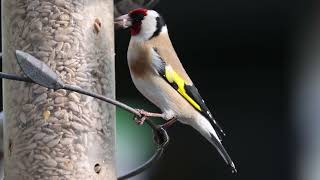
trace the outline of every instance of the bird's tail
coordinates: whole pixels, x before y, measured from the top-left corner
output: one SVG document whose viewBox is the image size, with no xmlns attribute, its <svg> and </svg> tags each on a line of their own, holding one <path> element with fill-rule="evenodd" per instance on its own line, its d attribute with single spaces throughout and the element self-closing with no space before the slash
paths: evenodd
<svg viewBox="0 0 320 180">
<path fill-rule="evenodd" d="M 223 146 L 216 132 L 210 123 L 204 116 L 201 115 L 200 114 L 198 119 L 192 122 L 194 123 L 190 125 L 197 130 L 199 132 L 212 144 L 213 144 L 220 154 L 226 163 L 232 168 L 232 172 L 234 173 L 238 172 L 237 171 L 233 162 L 226 150 Z"/>
</svg>

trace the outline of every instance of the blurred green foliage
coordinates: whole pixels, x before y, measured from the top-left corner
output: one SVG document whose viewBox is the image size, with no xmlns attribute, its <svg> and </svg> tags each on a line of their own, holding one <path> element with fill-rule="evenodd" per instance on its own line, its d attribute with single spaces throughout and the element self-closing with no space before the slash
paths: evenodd
<svg viewBox="0 0 320 180">
<path fill-rule="evenodd" d="M 132 160 L 135 164 L 144 162 L 147 158 L 151 156 L 155 147 L 153 140 L 153 134 L 151 130 L 148 125 L 137 125 L 134 120 L 134 116 L 126 111 L 125 111 L 117 107 L 116 114 L 116 152 L 118 161 L 121 167 L 122 161 Z M 140 102 L 135 100 L 121 100 L 130 106 L 134 107 L 138 107 L 143 109 L 150 110 L 151 107 Z"/>
</svg>

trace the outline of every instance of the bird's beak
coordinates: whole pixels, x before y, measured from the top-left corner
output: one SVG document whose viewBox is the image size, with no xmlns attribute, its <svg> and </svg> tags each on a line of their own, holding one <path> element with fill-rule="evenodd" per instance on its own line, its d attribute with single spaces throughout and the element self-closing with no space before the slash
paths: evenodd
<svg viewBox="0 0 320 180">
<path fill-rule="evenodd" d="M 120 16 L 116 18 L 115 17 L 114 24 L 116 28 L 121 28 L 125 29 L 129 27 L 131 27 L 132 23 L 131 19 L 128 14 L 127 14 Z"/>
</svg>

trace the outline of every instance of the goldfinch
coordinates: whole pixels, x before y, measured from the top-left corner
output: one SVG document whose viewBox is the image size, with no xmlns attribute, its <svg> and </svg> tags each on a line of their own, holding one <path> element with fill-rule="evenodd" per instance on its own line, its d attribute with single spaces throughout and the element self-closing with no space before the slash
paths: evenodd
<svg viewBox="0 0 320 180">
<path fill-rule="evenodd" d="M 171 122 L 177 120 L 194 128 L 204 136 L 210 143 L 214 145 L 227 164 L 231 167 L 233 172 L 237 172 L 234 164 L 221 142 L 221 136 L 225 135 L 218 123 L 216 122 L 199 93 L 183 67 L 173 47 L 168 34 L 168 30 L 163 18 L 157 11 L 140 8 L 132 11 L 115 19 L 115 25 L 124 28 L 130 28 L 131 38 L 127 54 L 127 58 L 131 76 L 136 87 L 144 96 L 161 110 L 163 114 L 145 112 L 141 110 L 140 113 L 146 116 L 160 117 Z"/>
</svg>

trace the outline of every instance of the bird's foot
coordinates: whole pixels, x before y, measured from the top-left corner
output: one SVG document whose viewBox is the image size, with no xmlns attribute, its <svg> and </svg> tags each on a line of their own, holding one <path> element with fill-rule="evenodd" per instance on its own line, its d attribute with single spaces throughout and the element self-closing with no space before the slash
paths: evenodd
<svg viewBox="0 0 320 180">
<path fill-rule="evenodd" d="M 148 117 L 161 117 L 162 119 L 163 115 L 159 113 L 154 113 L 148 112 L 144 110 L 140 109 L 136 109 L 139 113 L 141 116 L 139 117 L 135 116 L 135 122 L 139 125 L 143 125 L 145 121 L 147 118 Z"/>
<path fill-rule="evenodd" d="M 164 114 L 156 113 L 148 112 L 144 110 L 140 109 L 137 109 L 137 110 L 142 116 L 151 117 L 161 117 L 162 119 L 163 115 Z"/>
<path fill-rule="evenodd" d="M 139 117 L 135 116 L 134 118 L 135 122 L 139 125 L 143 125 L 147 117 L 145 116 Z"/>
</svg>

